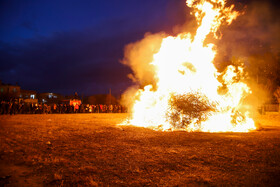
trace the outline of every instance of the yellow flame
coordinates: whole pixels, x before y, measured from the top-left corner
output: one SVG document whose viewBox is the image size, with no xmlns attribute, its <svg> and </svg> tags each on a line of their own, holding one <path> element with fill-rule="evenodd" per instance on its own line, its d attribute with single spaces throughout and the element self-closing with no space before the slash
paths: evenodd
<svg viewBox="0 0 280 187">
<path fill-rule="evenodd" d="M 215 36 L 220 25 L 225 21 L 228 25 L 238 16 L 238 12 L 232 10 L 235 6 L 225 7 L 226 2 L 222 0 L 203 0 L 199 1 L 193 0 L 186 0 L 187 6 L 192 7 L 199 26 L 194 37 L 187 33 L 182 33 L 175 37 L 171 36 L 162 39 L 161 45 L 159 51 L 153 55 L 153 61 L 149 64 L 153 65 L 155 77 L 157 81 L 156 86 L 148 85 L 143 89 L 139 89 L 135 95 L 135 102 L 132 109 L 132 116 L 127 123 L 137 126 L 148 127 L 165 130 L 169 129 L 173 130 L 177 128 L 172 123 L 168 117 L 168 114 L 173 112 L 170 106 L 170 100 L 173 95 L 186 95 L 190 93 L 198 93 L 207 97 L 210 103 L 215 103 L 215 110 L 207 112 L 207 118 L 200 121 L 194 117 L 183 129 L 188 131 L 224 132 L 228 131 L 235 132 L 246 132 L 256 128 L 253 120 L 248 117 L 248 111 L 242 114 L 238 111 L 242 104 L 242 100 L 246 94 L 250 93 L 250 88 L 244 83 L 236 79 L 238 71 L 242 73 L 243 69 L 240 67 L 229 66 L 222 77 L 222 83 L 216 79 L 220 75 L 214 65 L 213 60 L 216 54 L 213 44 L 204 44 L 206 38 L 211 32 Z M 226 87 L 227 92 L 222 94 L 218 94 L 218 89 L 222 86 Z M 179 117 L 183 119 L 184 115 L 182 112 Z"/>
</svg>

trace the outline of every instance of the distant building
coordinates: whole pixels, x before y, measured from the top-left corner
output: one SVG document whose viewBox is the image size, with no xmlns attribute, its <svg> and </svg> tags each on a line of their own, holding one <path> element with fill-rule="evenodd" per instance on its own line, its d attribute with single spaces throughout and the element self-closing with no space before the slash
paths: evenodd
<svg viewBox="0 0 280 187">
<path fill-rule="evenodd" d="M 7 84 L 3 84 L 1 80 L 0 82 L 0 95 L 1 99 L 7 100 L 11 98 L 19 98 L 20 96 L 20 90 L 21 92 L 20 86 L 16 85 Z"/>
<path fill-rule="evenodd" d="M 47 104 L 54 103 L 60 103 L 64 98 L 65 97 L 60 94 L 54 93 L 47 92 L 49 93 L 41 93 L 37 94 L 38 99 L 40 103 L 49 103 Z"/>
<path fill-rule="evenodd" d="M 81 105 L 82 103 L 82 101 L 80 97 L 79 97 L 77 92 L 76 91 L 74 95 L 65 96 L 65 99 L 63 101 L 64 104 L 77 105 L 75 104 Z"/>
<path fill-rule="evenodd" d="M 26 103 L 38 103 L 37 94 L 37 92 L 32 90 L 21 90 L 20 93 L 20 100 L 22 100 Z"/>
<path fill-rule="evenodd" d="M 119 104 L 119 100 L 110 93 L 111 94 L 99 94 L 86 97 L 80 97 L 76 91 L 74 95 L 66 96 L 64 96 L 60 94 L 48 92 L 44 93 L 37 93 L 37 91 L 31 90 L 23 90 L 19 85 L 3 84 L 1 80 L 0 81 L 0 100 L 4 100 L 8 101 L 13 98 L 14 99 L 16 99 L 21 102 L 30 103 L 39 103 L 54 104 L 52 103 L 59 104 L 67 104 L 74 105 L 78 104 L 79 105 L 83 103 L 84 104 L 102 104 L 111 105 Z"/>
<path fill-rule="evenodd" d="M 37 92 L 32 90 L 21 90 L 20 93 L 20 98 L 27 99 L 37 99 Z"/>
</svg>

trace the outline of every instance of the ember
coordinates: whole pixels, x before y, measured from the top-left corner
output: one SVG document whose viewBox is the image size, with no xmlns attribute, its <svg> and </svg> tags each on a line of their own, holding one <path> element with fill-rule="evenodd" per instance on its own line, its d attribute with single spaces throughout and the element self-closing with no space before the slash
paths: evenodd
<svg viewBox="0 0 280 187">
<path fill-rule="evenodd" d="M 193 36 L 189 33 L 181 33 L 176 36 L 166 36 L 163 34 L 147 35 L 142 41 L 127 46 L 125 56 L 124 64 L 131 66 L 134 73 L 134 80 L 143 85 L 143 89 L 139 89 L 129 96 L 133 99 L 132 109 L 132 117 L 125 122 L 136 126 L 149 127 L 154 129 L 167 130 L 183 129 L 187 131 L 226 132 L 247 132 L 256 128 L 253 120 L 249 116 L 249 111 L 240 111 L 244 97 L 251 93 L 250 89 L 242 80 L 243 68 L 230 66 L 226 68 L 225 72 L 219 73 L 213 63 L 216 53 L 214 44 L 204 42 L 207 36 L 211 34 L 218 40 L 217 31 L 222 23 L 230 24 L 237 17 L 239 13 L 233 10 L 234 6 L 226 7 L 226 2 L 222 0 L 213 0 L 203 1 L 187 0 L 186 5 L 193 9 L 193 14 L 196 18 L 198 25 L 195 36 Z M 150 61 L 145 65 L 138 65 L 143 62 L 138 59 L 134 59 L 137 53 L 140 57 L 149 55 L 151 56 L 144 57 Z M 152 80 L 144 80 L 150 76 Z M 144 72 L 148 72 L 146 77 Z"/>
</svg>

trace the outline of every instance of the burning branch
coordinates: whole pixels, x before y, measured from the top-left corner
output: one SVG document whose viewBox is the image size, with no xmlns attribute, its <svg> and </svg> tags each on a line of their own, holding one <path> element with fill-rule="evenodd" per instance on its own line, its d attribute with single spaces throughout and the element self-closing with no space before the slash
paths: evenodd
<svg viewBox="0 0 280 187">
<path fill-rule="evenodd" d="M 169 102 L 170 104 L 170 113 L 167 113 L 168 117 L 170 120 L 171 125 L 176 129 L 186 129 L 192 123 L 196 124 L 198 126 L 200 125 L 202 121 L 206 121 L 207 120 L 209 115 L 216 110 L 216 106 L 215 103 L 211 102 L 205 95 L 201 95 L 200 93 L 187 93 L 189 94 L 177 95 L 172 95 Z"/>
</svg>

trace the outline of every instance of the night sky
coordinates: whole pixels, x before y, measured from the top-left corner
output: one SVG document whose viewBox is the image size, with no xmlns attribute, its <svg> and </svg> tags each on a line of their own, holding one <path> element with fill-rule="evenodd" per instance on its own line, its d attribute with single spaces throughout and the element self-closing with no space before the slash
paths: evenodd
<svg viewBox="0 0 280 187">
<path fill-rule="evenodd" d="M 173 25 L 182 24 L 185 20 L 185 11 L 184 1 L 160 0 L 124 0 L 120 1 L 86 0 L 81 1 L 75 0 L 55 1 L 39 0 L 27 1 L 3 0 L 0 5 L 0 59 L 1 63 L 0 72 L 0 78 L 3 83 L 19 84 L 24 89 L 35 90 L 41 92 L 51 92 L 65 94 L 72 94 L 77 91 L 80 94 L 91 95 L 89 94 L 108 93 L 111 87 L 113 93 L 119 93 L 125 90 L 132 82 L 126 77 L 130 70 L 119 62 L 123 57 L 124 46 L 130 42 L 134 42 L 142 38 L 146 32 L 158 32 L 162 31 L 171 32 Z"/>
<path fill-rule="evenodd" d="M 118 1 L 114 0 L 59 0 L 55 1 L 45 0 L 1 0 L 0 6 L 0 79 L 4 83 L 14 84 L 18 83 L 22 89 L 33 90 L 40 92 L 52 92 L 67 95 L 73 94 L 77 91 L 79 95 L 88 95 L 104 93 L 108 93 L 111 88 L 112 93 L 119 94 L 133 83 L 127 76 L 132 71 L 128 68 L 119 62 L 123 57 L 125 45 L 143 38 L 145 33 L 149 32 L 154 33 L 163 31 L 172 34 L 175 26 L 182 25 L 189 20 L 189 10 L 185 5 L 185 0 L 122 0 Z"/>
</svg>

